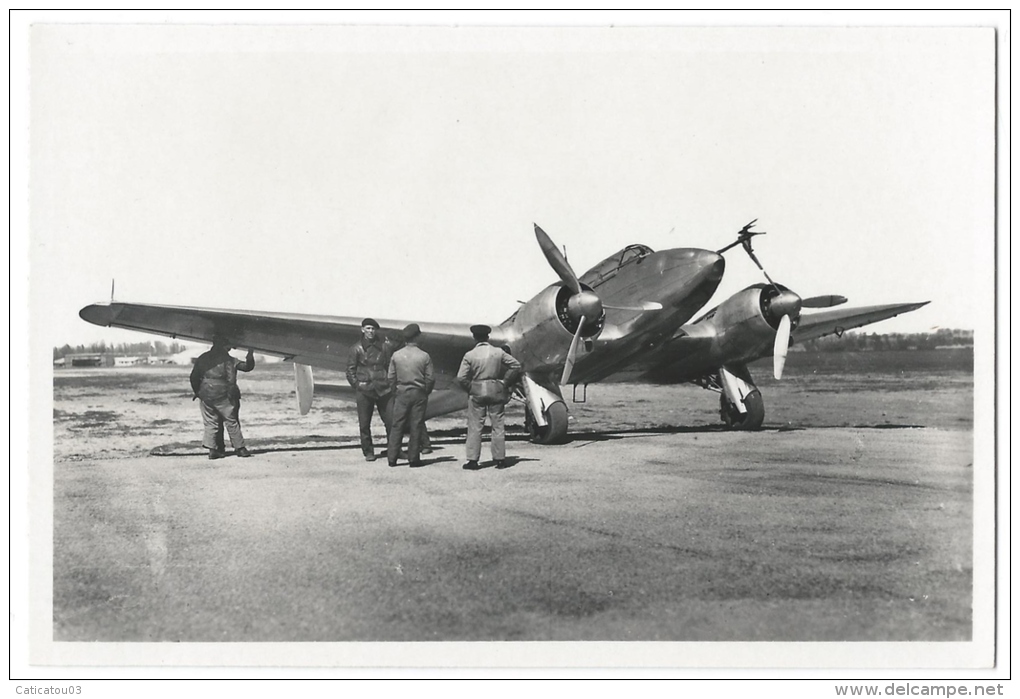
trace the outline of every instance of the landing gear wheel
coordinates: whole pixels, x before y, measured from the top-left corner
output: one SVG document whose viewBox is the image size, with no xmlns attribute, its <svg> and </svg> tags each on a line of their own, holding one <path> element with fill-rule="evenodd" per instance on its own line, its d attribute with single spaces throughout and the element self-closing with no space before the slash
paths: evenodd
<svg viewBox="0 0 1020 699">
<path fill-rule="evenodd" d="M 529 432 L 531 442 L 538 444 L 552 444 L 564 441 L 567 432 L 568 422 L 566 405 L 561 400 L 551 404 L 545 411 L 545 418 L 548 423 L 544 426 L 539 426 L 535 421 L 531 413 L 530 409 L 526 409 L 525 421 Z"/>
<path fill-rule="evenodd" d="M 761 427 L 764 417 L 764 404 L 760 391 L 754 390 L 745 397 L 744 402 L 746 413 L 740 413 L 729 401 L 724 392 L 721 396 L 720 412 L 722 420 L 728 429 L 737 430 L 755 430 Z"/>
</svg>

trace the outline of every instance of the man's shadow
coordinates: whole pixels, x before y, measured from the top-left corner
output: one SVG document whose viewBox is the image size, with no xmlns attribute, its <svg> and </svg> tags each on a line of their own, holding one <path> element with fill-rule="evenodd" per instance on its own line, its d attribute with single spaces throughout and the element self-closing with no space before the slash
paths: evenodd
<svg viewBox="0 0 1020 699">
<path fill-rule="evenodd" d="M 529 462 L 540 462 L 540 459 L 530 458 L 525 458 L 517 456 L 507 456 L 502 461 L 502 465 L 497 465 L 495 460 L 479 461 L 477 467 L 473 468 L 467 468 L 465 464 L 464 470 L 471 471 L 480 471 L 492 469 L 497 470 L 507 470 L 516 466 L 519 464 Z"/>
</svg>

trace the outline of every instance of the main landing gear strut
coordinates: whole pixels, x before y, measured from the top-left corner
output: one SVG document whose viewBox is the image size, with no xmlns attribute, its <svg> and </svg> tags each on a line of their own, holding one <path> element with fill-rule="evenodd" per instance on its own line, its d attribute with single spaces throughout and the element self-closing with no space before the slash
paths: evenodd
<svg viewBox="0 0 1020 699">
<path fill-rule="evenodd" d="M 760 392 L 756 388 L 744 397 L 743 402 L 746 412 L 741 413 L 737 407 L 730 401 L 725 393 L 720 394 L 720 414 L 723 422 L 728 429 L 739 430 L 755 430 L 761 427 L 764 417 L 764 403 Z"/>
<path fill-rule="evenodd" d="M 525 399 L 525 421 L 531 441 L 538 444 L 552 444 L 564 441 L 568 428 L 568 411 L 556 385 L 549 381 L 541 381 L 526 373 L 522 379 L 522 386 Z"/>
<path fill-rule="evenodd" d="M 735 430 L 755 430 L 761 427 L 764 417 L 764 403 L 760 392 L 754 384 L 744 364 L 720 367 L 718 374 L 718 379 L 714 381 L 721 389 L 720 404 L 720 415 L 727 428 Z"/>
</svg>

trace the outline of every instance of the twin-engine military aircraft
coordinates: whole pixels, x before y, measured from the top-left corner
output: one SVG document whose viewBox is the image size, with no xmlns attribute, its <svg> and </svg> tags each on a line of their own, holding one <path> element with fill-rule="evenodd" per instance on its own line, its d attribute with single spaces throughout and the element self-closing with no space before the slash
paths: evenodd
<svg viewBox="0 0 1020 699">
<path fill-rule="evenodd" d="M 928 302 L 841 309 L 801 315 L 801 308 L 826 308 L 846 302 L 840 295 L 802 298 L 788 288 L 773 282 L 755 256 L 749 241 L 764 232 L 752 231 L 753 222 L 741 229 L 735 242 L 718 251 L 686 247 L 656 252 L 643 245 L 629 245 L 578 277 L 549 236 L 535 224 L 538 245 L 560 280 L 544 289 L 491 331 L 490 343 L 509 349 L 525 368 L 520 387 L 532 440 L 540 444 L 562 441 L 568 430 L 568 412 L 560 387 L 606 381 L 658 383 L 694 383 L 720 394 L 722 420 L 733 429 L 756 429 L 762 425 L 765 405 L 746 367 L 749 362 L 772 354 L 776 379 L 781 377 L 789 344 L 849 330 L 919 308 Z M 360 318 L 122 303 L 86 305 L 78 315 L 89 323 L 206 342 L 221 334 L 234 346 L 283 357 L 294 363 L 299 408 L 303 415 L 311 408 L 313 389 L 311 367 L 345 371 L 349 347 L 360 339 Z M 423 331 L 418 344 L 431 354 L 438 379 L 428 404 L 428 417 L 465 409 L 468 397 L 455 380 L 462 356 L 475 345 L 467 325 L 416 321 Z M 769 281 L 746 288 L 690 323 L 714 294 L 725 272 L 724 251 L 741 244 Z M 393 336 L 410 320 L 379 320 L 383 333 Z"/>
</svg>

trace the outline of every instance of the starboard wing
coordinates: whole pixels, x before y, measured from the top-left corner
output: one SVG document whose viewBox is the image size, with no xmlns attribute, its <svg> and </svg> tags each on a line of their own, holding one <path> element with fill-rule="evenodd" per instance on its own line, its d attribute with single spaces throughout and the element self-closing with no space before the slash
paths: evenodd
<svg viewBox="0 0 1020 699">
<path fill-rule="evenodd" d="M 663 343 L 651 353 L 636 359 L 606 380 L 616 382 L 674 383 L 689 381 L 716 371 L 720 362 L 713 354 L 713 348 L 717 340 L 711 333 L 706 333 L 703 325 L 697 322 L 680 327 L 673 337 Z M 801 315 L 799 323 L 791 335 L 794 342 L 802 342 L 860 327 L 918 309 L 929 302 L 896 304 L 851 308 L 841 308 Z M 755 356 L 741 355 L 740 363 L 744 363 L 771 355 L 772 341 L 762 342 L 759 338 L 760 353 Z"/>
<path fill-rule="evenodd" d="M 796 328 L 792 333 L 792 341 L 800 343 L 832 334 L 842 334 L 844 331 L 857 328 L 921 308 L 930 302 L 880 305 L 854 308 L 841 308 L 815 313 L 803 313 Z"/>
</svg>

